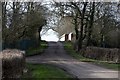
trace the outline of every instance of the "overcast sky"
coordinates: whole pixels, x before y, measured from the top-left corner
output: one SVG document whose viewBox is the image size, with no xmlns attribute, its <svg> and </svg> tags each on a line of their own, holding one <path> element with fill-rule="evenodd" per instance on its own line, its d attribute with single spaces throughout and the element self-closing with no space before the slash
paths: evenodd
<svg viewBox="0 0 120 80">
<path fill-rule="evenodd" d="M 58 41 L 59 40 L 57 36 L 57 33 L 51 29 L 49 30 L 43 35 L 41 35 L 41 39 L 43 40 L 50 41 Z"/>
</svg>

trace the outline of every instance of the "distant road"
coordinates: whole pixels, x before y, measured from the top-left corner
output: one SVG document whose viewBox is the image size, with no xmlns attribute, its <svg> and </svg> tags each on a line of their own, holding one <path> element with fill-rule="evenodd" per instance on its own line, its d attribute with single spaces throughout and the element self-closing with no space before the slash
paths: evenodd
<svg viewBox="0 0 120 80">
<path fill-rule="evenodd" d="M 81 62 L 75 59 L 67 54 L 66 53 L 66 52 L 63 47 L 63 44 L 59 42 L 49 42 L 48 45 L 48 47 L 43 54 L 29 57 L 25 60 L 28 62 L 33 63 L 44 63 L 53 64 L 58 66 L 64 69 L 64 70 L 78 78 L 83 78 L 81 79 L 88 78 L 99 78 L 103 80 L 117 80 L 119 79 L 115 79 L 113 78 L 118 78 L 118 71 L 116 71 L 108 69 L 101 67 L 85 62 Z M 100 79 L 93 79 L 95 80 L 99 80 Z"/>
</svg>

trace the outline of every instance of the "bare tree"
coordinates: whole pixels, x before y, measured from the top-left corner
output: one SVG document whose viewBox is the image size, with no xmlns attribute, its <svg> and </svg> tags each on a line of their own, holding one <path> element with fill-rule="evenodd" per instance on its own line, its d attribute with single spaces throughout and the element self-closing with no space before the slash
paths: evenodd
<svg viewBox="0 0 120 80">
<path fill-rule="evenodd" d="M 3 35 L 6 35 L 4 36 L 3 37 L 3 41 L 7 43 L 15 43 L 15 42 L 25 38 L 29 39 L 33 39 L 33 38 L 37 40 L 38 42 L 40 39 L 40 32 L 42 28 L 46 23 L 46 19 L 44 13 L 45 10 L 43 6 L 41 6 L 41 3 L 25 2 L 3 2 L 3 15 L 4 13 L 3 18 Z M 15 45 L 14 46 L 15 48 Z"/>
</svg>

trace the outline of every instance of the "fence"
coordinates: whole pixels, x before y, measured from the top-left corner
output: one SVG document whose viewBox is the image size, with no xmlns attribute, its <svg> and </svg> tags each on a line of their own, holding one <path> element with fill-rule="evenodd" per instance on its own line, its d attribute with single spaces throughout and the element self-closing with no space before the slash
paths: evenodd
<svg viewBox="0 0 120 80">
<path fill-rule="evenodd" d="M 13 49 L 16 48 L 21 50 L 25 50 L 31 47 L 36 47 L 38 45 L 36 41 L 37 40 L 24 39 L 17 41 L 13 43 L 9 43 L 5 42 L 2 44 L 2 48 L 5 49 L 9 48 Z"/>
</svg>

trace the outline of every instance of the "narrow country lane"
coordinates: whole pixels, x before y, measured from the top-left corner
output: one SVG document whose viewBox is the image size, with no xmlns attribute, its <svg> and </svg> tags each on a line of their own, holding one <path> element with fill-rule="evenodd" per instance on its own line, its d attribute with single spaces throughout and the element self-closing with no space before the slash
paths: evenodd
<svg viewBox="0 0 120 80">
<path fill-rule="evenodd" d="M 101 67 L 85 62 L 81 62 L 68 55 L 64 49 L 62 43 L 58 42 L 49 42 L 48 45 L 48 47 L 43 54 L 29 57 L 26 58 L 26 62 L 33 63 L 44 63 L 53 64 L 58 66 L 62 68 L 66 71 L 75 76 L 78 78 L 102 78 L 100 79 L 105 78 L 109 78 L 111 80 L 110 78 L 118 78 L 118 71 L 116 71 L 108 69 Z"/>
</svg>

